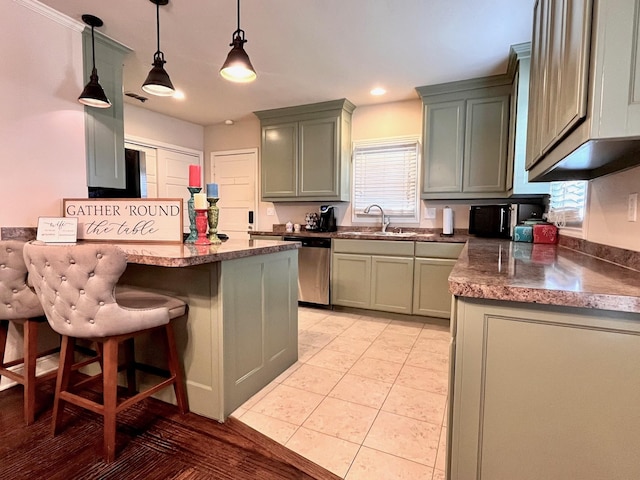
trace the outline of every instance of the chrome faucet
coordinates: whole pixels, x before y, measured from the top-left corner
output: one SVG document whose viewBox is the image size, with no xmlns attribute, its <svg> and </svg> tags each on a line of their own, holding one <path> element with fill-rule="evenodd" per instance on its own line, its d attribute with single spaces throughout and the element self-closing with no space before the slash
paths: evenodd
<svg viewBox="0 0 640 480">
<path fill-rule="evenodd" d="M 376 207 L 380 210 L 381 214 L 382 227 L 381 231 L 384 233 L 385 232 L 387 227 L 390 223 L 389 219 L 385 215 L 383 210 L 382 207 L 376 204 L 371 204 L 364 209 L 364 214 L 369 214 L 372 207 Z"/>
</svg>

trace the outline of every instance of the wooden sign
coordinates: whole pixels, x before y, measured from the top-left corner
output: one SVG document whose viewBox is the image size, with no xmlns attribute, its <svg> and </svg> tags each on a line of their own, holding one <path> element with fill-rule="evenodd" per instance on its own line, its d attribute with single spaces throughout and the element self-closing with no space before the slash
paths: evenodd
<svg viewBox="0 0 640 480">
<path fill-rule="evenodd" d="M 124 199 L 95 199 L 63 199 L 63 212 L 65 217 L 76 217 L 78 221 L 78 238 L 83 240 L 156 243 L 161 242 L 169 242 L 182 243 L 183 235 L 183 200 L 179 198 L 146 198 Z"/>
<path fill-rule="evenodd" d="M 36 239 L 45 243 L 68 244 L 76 243 L 77 237 L 78 218 L 50 217 L 39 217 L 38 221 L 37 234 Z"/>
</svg>

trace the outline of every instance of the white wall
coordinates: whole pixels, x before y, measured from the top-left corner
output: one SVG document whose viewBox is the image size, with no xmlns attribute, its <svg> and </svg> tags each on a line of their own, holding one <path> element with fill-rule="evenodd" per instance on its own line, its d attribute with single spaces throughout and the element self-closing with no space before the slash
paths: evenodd
<svg viewBox="0 0 640 480">
<path fill-rule="evenodd" d="M 124 104 L 124 129 L 126 138 L 135 137 L 159 142 L 200 151 L 204 151 L 204 127 L 195 124 L 154 112 L 129 104 Z M 177 101 L 179 100 L 165 99 L 167 101 Z"/>
<path fill-rule="evenodd" d="M 39 216 L 62 216 L 62 198 L 87 197 L 85 147 L 84 107 L 76 101 L 83 87 L 81 28 L 78 24 L 45 8 L 38 12 L 13 1 L 3 2 L 3 13 L 0 17 L 0 56 L 2 63 L 0 78 L 0 206 L 0 227 L 35 227 Z M 11 325 L 8 336 L 5 357 L 6 361 L 22 357 L 22 334 Z M 40 331 L 39 345 L 42 351 L 57 345 L 58 336 L 44 325 Z M 3 377 L 0 390 L 14 383 Z"/>
<path fill-rule="evenodd" d="M 589 203 L 587 213 L 587 228 L 586 239 L 593 242 L 636 251 L 640 251 L 640 215 L 636 222 L 628 222 L 627 215 L 628 197 L 630 193 L 640 193 L 640 166 L 625 171 L 592 180 L 589 185 Z"/>
<path fill-rule="evenodd" d="M 0 211 L 0 226 L 36 226 L 38 216 L 57 216 L 62 214 L 62 197 L 87 197 L 84 116 L 84 107 L 76 101 L 83 87 L 81 30 L 76 23 L 52 14 L 53 19 L 15 2 L 3 2 L 3 12 L 0 18 L 0 57 L 2 61 L 2 72 L 0 76 Z"/>
</svg>

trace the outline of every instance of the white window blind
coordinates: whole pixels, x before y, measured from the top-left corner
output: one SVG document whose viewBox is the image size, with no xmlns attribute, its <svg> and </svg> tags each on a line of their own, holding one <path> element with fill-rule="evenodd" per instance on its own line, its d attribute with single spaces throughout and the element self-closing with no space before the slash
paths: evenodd
<svg viewBox="0 0 640 480">
<path fill-rule="evenodd" d="M 563 182 L 551 182 L 550 195 L 550 204 L 547 219 L 551 222 L 562 228 L 566 228 L 581 229 L 584 221 L 586 204 L 587 189 L 588 181 L 565 181 Z"/>
<path fill-rule="evenodd" d="M 391 140 L 381 143 L 369 144 L 365 143 L 357 144 L 354 149 L 354 164 L 353 207 L 355 215 L 362 215 L 365 208 L 373 203 L 378 204 L 384 209 L 385 215 L 417 219 L 418 203 L 418 159 L 419 145 L 416 139 L 404 140 Z"/>
</svg>

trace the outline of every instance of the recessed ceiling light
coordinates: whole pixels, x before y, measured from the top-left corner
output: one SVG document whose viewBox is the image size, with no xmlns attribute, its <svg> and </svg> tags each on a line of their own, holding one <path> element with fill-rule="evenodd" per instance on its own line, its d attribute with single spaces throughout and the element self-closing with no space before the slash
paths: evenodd
<svg viewBox="0 0 640 480">
<path fill-rule="evenodd" d="M 233 125 L 234 123 L 234 121 L 230 119 L 226 119 L 224 123 L 227 125 Z"/>
<path fill-rule="evenodd" d="M 185 99 L 185 95 L 183 91 L 179 90 L 175 90 L 172 96 L 175 99 L 181 100 Z"/>
<path fill-rule="evenodd" d="M 387 92 L 386 91 L 384 88 L 380 87 L 374 87 L 370 92 L 371 95 L 378 96 L 383 95 Z"/>
</svg>

